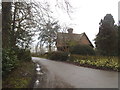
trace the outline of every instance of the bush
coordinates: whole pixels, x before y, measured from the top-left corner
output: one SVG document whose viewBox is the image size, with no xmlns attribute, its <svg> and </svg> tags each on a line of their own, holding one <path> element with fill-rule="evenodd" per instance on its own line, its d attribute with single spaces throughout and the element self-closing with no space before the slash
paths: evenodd
<svg viewBox="0 0 120 90">
<path fill-rule="evenodd" d="M 70 53 L 73 54 L 86 55 L 95 55 L 95 52 L 92 47 L 91 47 L 87 45 L 78 45 L 70 47 Z"/>
<path fill-rule="evenodd" d="M 17 48 L 10 48 L 8 49 L 2 49 L 2 72 L 3 76 L 5 76 L 13 69 L 19 65 L 18 61 L 19 62 L 21 60 L 26 61 L 30 61 L 31 59 L 31 55 L 30 50 L 26 50 Z"/>
<path fill-rule="evenodd" d="M 26 50 L 24 53 L 25 59 L 26 61 L 30 61 L 31 59 L 31 54 L 30 50 Z"/>
<path fill-rule="evenodd" d="M 48 58 L 52 60 L 56 60 L 65 61 L 68 59 L 68 53 L 66 52 L 55 51 L 57 52 L 52 52 L 48 54 Z"/>
<path fill-rule="evenodd" d="M 30 61 L 31 59 L 31 54 L 30 50 L 20 49 L 18 49 L 17 54 L 18 59 L 21 60 L 26 61 Z"/>
<path fill-rule="evenodd" d="M 2 72 L 3 76 L 4 76 L 18 65 L 17 55 L 15 53 L 12 49 L 3 49 L 2 52 Z"/>
<path fill-rule="evenodd" d="M 70 61 L 77 60 L 92 60 L 96 61 L 99 57 L 97 56 L 93 56 L 85 55 L 87 56 L 81 55 L 77 55 L 73 54 L 71 55 L 70 56 L 70 60 L 69 58 Z"/>
</svg>

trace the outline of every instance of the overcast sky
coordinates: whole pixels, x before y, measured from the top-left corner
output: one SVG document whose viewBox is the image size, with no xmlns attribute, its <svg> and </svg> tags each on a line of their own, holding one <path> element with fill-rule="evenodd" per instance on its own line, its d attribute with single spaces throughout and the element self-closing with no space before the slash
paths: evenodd
<svg viewBox="0 0 120 90">
<path fill-rule="evenodd" d="M 99 23 L 101 19 L 103 19 L 106 14 L 112 14 L 116 24 L 118 23 L 118 4 L 119 0 L 69 0 L 69 1 L 73 7 L 74 8 L 73 11 L 75 12 L 71 13 L 71 20 L 69 17 L 65 12 L 58 9 L 54 9 L 56 8 L 51 7 L 54 12 L 54 16 L 61 22 L 59 23 L 65 24 L 69 27 L 73 28 L 75 30 L 72 32 L 80 34 L 81 33 L 85 32 L 92 43 L 94 44 L 93 38 L 94 39 L 99 30 Z M 56 0 L 47 0 L 45 1 L 49 1 L 49 2 L 51 6 L 54 5 L 54 1 Z M 37 1 L 39 0 L 35 0 Z"/>
</svg>

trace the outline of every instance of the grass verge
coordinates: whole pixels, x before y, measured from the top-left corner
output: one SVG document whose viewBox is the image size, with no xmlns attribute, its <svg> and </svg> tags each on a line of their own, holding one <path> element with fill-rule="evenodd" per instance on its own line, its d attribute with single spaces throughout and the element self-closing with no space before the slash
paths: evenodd
<svg viewBox="0 0 120 90">
<path fill-rule="evenodd" d="M 32 61 L 28 62 L 22 61 L 20 63 L 19 61 L 19 66 L 15 69 L 8 75 L 7 76 L 6 78 L 3 78 L 2 83 L 2 88 L 31 88 L 33 84 L 33 79 L 35 75 L 35 65 Z"/>
</svg>

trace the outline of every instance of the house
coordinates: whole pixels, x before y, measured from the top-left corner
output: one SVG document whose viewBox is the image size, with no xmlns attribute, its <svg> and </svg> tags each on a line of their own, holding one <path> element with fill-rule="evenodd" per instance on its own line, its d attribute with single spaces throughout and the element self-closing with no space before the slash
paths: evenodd
<svg viewBox="0 0 120 90">
<path fill-rule="evenodd" d="M 83 45 L 88 45 L 92 47 L 93 48 L 94 48 L 93 44 L 91 42 L 85 33 L 86 32 L 79 34 L 77 34 L 73 33 L 73 29 L 71 28 L 69 28 L 68 31 L 68 33 L 58 33 L 57 37 L 56 46 L 58 51 L 60 51 L 69 50 L 69 46 L 78 44 Z"/>
</svg>

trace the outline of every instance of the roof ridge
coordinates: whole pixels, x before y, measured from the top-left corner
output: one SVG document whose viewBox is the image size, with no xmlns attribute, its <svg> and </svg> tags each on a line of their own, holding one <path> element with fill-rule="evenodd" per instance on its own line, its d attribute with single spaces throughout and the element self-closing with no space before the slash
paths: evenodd
<svg viewBox="0 0 120 90">
<path fill-rule="evenodd" d="M 70 34 L 68 33 L 58 32 L 58 34 Z M 71 33 L 77 35 L 81 35 L 85 33 L 84 31 L 83 33 L 79 34 L 75 33 Z"/>
</svg>

